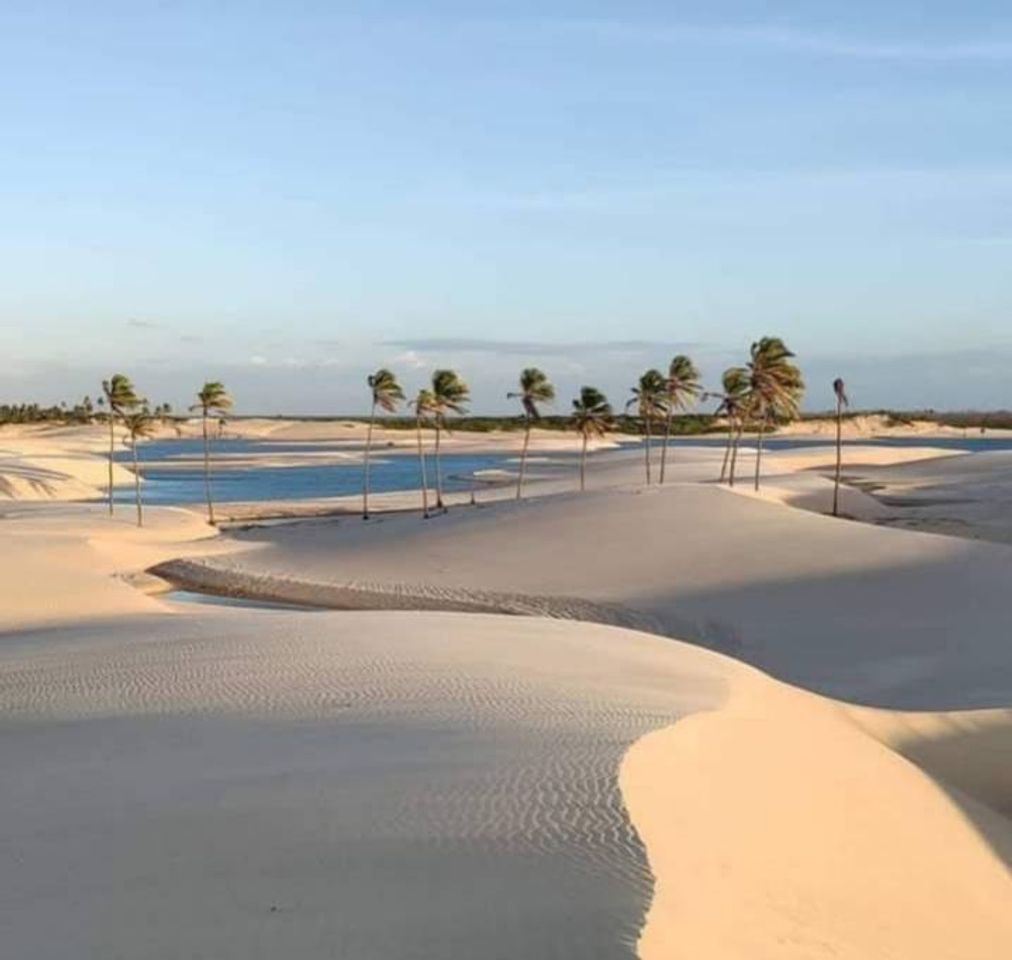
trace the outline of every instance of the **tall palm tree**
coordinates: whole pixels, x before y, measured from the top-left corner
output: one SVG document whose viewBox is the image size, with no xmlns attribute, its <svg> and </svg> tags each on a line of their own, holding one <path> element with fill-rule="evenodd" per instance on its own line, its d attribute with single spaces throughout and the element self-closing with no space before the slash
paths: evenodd
<svg viewBox="0 0 1012 960">
<path fill-rule="evenodd" d="M 423 421 L 432 415 L 434 408 L 434 398 L 432 392 L 427 389 L 420 389 L 415 399 L 411 403 L 415 410 L 417 443 L 420 465 L 422 502 L 423 508 L 423 518 L 429 519 L 428 498 L 428 487 L 427 474 L 422 432 Z"/>
<path fill-rule="evenodd" d="M 804 386 L 800 371 L 792 361 L 794 355 L 779 337 L 764 337 L 750 345 L 750 359 L 747 366 L 749 376 L 748 397 L 748 413 L 756 425 L 757 441 L 754 488 L 759 491 L 764 433 L 770 424 L 778 420 L 789 420 L 797 415 Z"/>
<path fill-rule="evenodd" d="M 102 382 L 102 396 L 99 403 L 104 402 L 108 409 L 109 438 L 108 479 L 108 509 L 111 516 L 114 512 L 114 465 L 115 443 L 115 423 L 117 418 L 138 407 L 142 402 L 131 381 L 127 376 L 117 373 L 109 379 Z"/>
<path fill-rule="evenodd" d="M 387 413 L 394 413 L 399 402 L 403 401 L 404 397 L 403 391 L 394 374 L 385 368 L 381 368 L 366 378 L 372 397 L 371 412 L 367 435 L 367 440 L 364 458 L 363 481 L 363 519 L 369 519 L 369 510 L 368 506 L 370 459 L 373 431 L 378 407 Z"/>
<path fill-rule="evenodd" d="M 645 439 L 645 468 L 647 485 L 651 484 L 651 430 L 653 419 L 666 416 L 666 380 L 659 370 L 649 369 L 641 376 L 637 386 L 632 388 L 633 397 L 626 403 L 626 409 L 635 406 L 638 416 L 643 420 Z"/>
<path fill-rule="evenodd" d="M 717 398 L 720 402 L 715 412 L 715 416 L 725 416 L 728 424 L 728 436 L 718 482 L 724 482 L 730 466 L 729 485 L 734 486 L 737 446 L 743 429 L 748 387 L 748 371 L 742 367 L 734 367 L 726 369 L 722 375 L 722 393 L 711 392 L 704 394 L 704 398 Z"/>
<path fill-rule="evenodd" d="M 441 369 L 435 371 L 432 377 L 432 409 L 435 426 L 435 456 L 437 509 L 445 511 L 442 493 L 442 480 L 440 450 L 441 433 L 446 427 L 446 415 L 451 412 L 459 415 L 466 412 L 466 403 L 469 399 L 469 387 L 454 370 Z"/>
<path fill-rule="evenodd" d="M 190 407 L 190 411 L 200 411 L 202 420 L 203 452 L 205 491 L 208 514 L 208 522 L 213 525 L 215 521 L 211 482 L 210 439 L 209 434 L 209 418 L 212 414 L 219 418 L 219 427 L 221 422 L 220 418 L 232 408 L 233 400 L 221 382 L 207 381 L 197 394 L 197 402 Z"/>
<path fill-rule="evenodd" d="M 676 355 L 670 363 L 664 391 L 665 407 L 665 436 L 661 456 L 659 482 L 663 485 L 665 477 L 667 453 L 671 435 L 673 415 L 676 411 L 685 410 L 694 402 L 701 392 L 699 372 L 690 358 L 684 355 Z"/>
<path fill-rule="evenodd" d="M 601 437 L 613 426 L 614 421 L 612 408 L 604 394 L 592 386 L 583 386 L 579 398 L 572 400 L 573 412 L 569 423 L 582 435 L 582 444 L 580 464 L 580 491 L 585 491 L 585 475 L 588 441 L 591 436 Z"/>
<path fill-rule="evenodd" d="M 507 393 L 507 399 L 520 399 L 523 410 L 525 432 L 517 483 L 516 498 L 521 500 L 532 424 L 540 418 L 539 404 L 550 403 L 555 400 L 555 388 L 540 369 L 532 367 L 522 370 L 519 379 L 519 391 Z"/>
<path fill-rule="evenodd" d="M 135 409 L 122 415 L 122 419 L 127 435 L 127 443 L 130 447 L 132 452 L 137 522 L 138 527 L 143 526 L 143 518 L 140 474 L 137 450 L 138 442 L 142 439 L 150 436 L 155 432 L 156 420 L 145 406 L 140 409 Z"/>
<path fill-rule="evenodd" d="M 834 517 L 838 516 L 839 494 L 842 466 L 842 429 L 843 409 L 849 405 L 849 400 L 847 396 L 844 381 L 840 378 L 836 378 L 833 382 L 833 388 L 836 400 L 836 457 L 832 513 Z"/>
</svg>

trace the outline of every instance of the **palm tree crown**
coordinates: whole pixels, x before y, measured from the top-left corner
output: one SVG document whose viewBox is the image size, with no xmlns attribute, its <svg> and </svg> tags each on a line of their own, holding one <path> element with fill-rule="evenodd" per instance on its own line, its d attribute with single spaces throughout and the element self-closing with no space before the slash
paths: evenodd
<svg viewBox="0 0 1012 960">
<path fill-rule="evenodd" d="M 368 384 L 372 392 L 372 399 L 374 404 L 386 412 L 391 413 L 395 411 L 399 403 L 404 400 L 404 393 L 394 374 L 389 369 L 381 368 L 367 378 Z"/>
<path fill-rule="evenodd" d="M 525 417 L 531 420 L 539 420 L 540 416 L 539 404 L 551 403 L 555 398 L 555 389 L 544 372 L 537 368 L 531 367 L 523 370 L 519 378 L 519 391 L 508 392 L 507 399 L 520 399 L 523 408 Z"/>
<path fill-rule="evenodd" d="M 459 376 L 455 371 L 447 369 L 441 369 L 435 371 L 432 377 L 433 412 L 441 421 L 447 412 L 462 414 L 466 413 L 466 404 L 470 397 L 468 385 Z"/>
<path fill-rule="evenodd" d="M 127 432 L 127 442 L 131 449 L 133 462 L 136 509 L 138 526 L 143 526 L 143 517 L 139 467 L 137 449 L 138 441 L 152 435 L 155 429 L 155 419 L 146 406 L 123 414 L 122 419 Z"/>
<path fill-rule="evenodd" d="M 649 369 L 639 379 L 638 385 L 632 388 L 633 397 L 626 403 L 626 409 L 635 406 L 638 415 L 646 421 L 651 420 L 664 414 L 666 410 L 666 397 L 667 383 L 666 379 L 658 369 Z"/>
<path fill-rule="evenodd" d="M 102 386 L 103 393 L 111 413 L 120 413 L 140 405 L 142 401 L 129 378 L 122 374 L 116 373 L 108 380 L 103 381 Z"/>
<path fill-rule="evenodd" d="M 215 413 L 224 413 L 231 409 L 233 402 L 225 387 L 221 382 L 209 381 L 197 392 L 197 402 L 191 406 L 190 410 L 201 411 L 205 416 Z"/>
<path fill-rule="evenodd" d="M 690 358 L 684 355 L 676 355 L 671 361 L 665 383 L 665 396 L 669 410 L 684 410 L 688 408 L 701 392 L 699 372 Z"/>
<path fill-rule="evenodd" d="M 592 386 L 583 386 L 579 398 L 572 400 L 573 411 L 570 423 L 583 437 L 602 436 L 612 427 L 614 421 L 612 408 L 605 395 Z"/>
<path fill-rule="evenodd" d="M 790 419 L 798 414 L 804 386 L 799 368 L 792 361 L 794 355 L 779 337 L 764 337 L 751 345 L 749 361 L 747 365 L 748 381 L 749 412 L 755 419 L 765 423 L 780 419 Z"/>
</svg>

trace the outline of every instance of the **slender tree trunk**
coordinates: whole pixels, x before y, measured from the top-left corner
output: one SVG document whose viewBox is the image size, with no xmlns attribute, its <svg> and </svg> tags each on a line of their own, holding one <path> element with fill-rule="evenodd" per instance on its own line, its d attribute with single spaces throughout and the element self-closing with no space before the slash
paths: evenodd
<svg viewBox="0 0 1012 960">
<path fill-rule="evenodd" d="M 729 417 L 728 437 L 721 468 L 719 483 L 723 483 L 726 478 L 729 461 L 734 438 L 734 422 Z"/>
<path fill-rule="evenodd" d="M 838 395 L 837 399 L 836 422 L 836 457 L 832 514 L 835 517 L 839 516 L 839 491 L 841 479 L 842 459 L 842 401 Z"/>
<path fill-rule="evenodd" d="M 108 469 L 108 510 L 111 517 L 114 513 L 114 462 L 115 440 L 115 431 L 114 414 L 110 403 L 109 414 L 110 438 Z"/>
<path fill-rule="evenodd" d="M 585 483 L 586 463 L 588 440 L 588 436 L 585 432 L 583 435 L 581 456 L 580 465 L 580 488 L 581 492 L 585 491 Z"/>
<path fill-rule="evenodd" d="M 429 515 L 428 502 L 427 475 L 425 456 L 422 435 L 422 424 L 421 417 L 416 417 L 417 442 L 420 461 L 421 482 L 423 510 L 423 518 L 428 519 Z"/>
<path fill-rule="evenodd" d="M 205 408 L 202 419 L 203 448 L 205 491 L 206 500 L 208 511 L 208 521 L 211 525 L 215 525 L 215 521 L 210 474 L 210 453 L 208 427 L 208 418 L 206 409 Z"/>
<path fill-rule="evenodd" d="M 531 421 L 529 415 L 525 415 L 525 433 L 521 456 L 518 478 L 516 496 L 517 501 L 522 498 L 522 491 L 525 475 L 525 471 L 529 445 L 531 428 Z"/>
<path fill-rule="evenodd" d="M 744 419 L 740 423 L 736 432 L 732 448 L 729 472 L 729 486 L 733 487 L 735 482 L 736 462 L 741 439 L 744 429 Z"/>
<path fill-rule="evenodd" d="M 440 451 L 441 426 L 437 418 L 435 426 L 435 451 L 436 491 L 436 509 L 445 512 L 446 508 L 443 501 L 442 490 L 441 458 Z"/>
<path fill-rule="evenodd" d="M 766 423 L 765 419 L 760 420 L 757 435 L 757 444 L 755 470 L 754 485 L 755 491 L 759 491 L 760 487 L 761 461 L 763 446 L 763 440 Z"/>
<path fill-rule="evenodd" d="M 667 412 L 665 429 L 664 442 L 662 449 L 660 465 L 659 483 L 663 485 L 665 481 L 666 461 L 671 434 L 673 414 L 670 410 Z"/>
<path fill-rule="evenodd" d="M 645 451 L 646 484 L 650 486 L 651 480 L 651 418 L 645 415 L 644 419 L 645 441 L 644 447 Z"/>
<path fill-rule="evenodd" d="M 368 427 L 366 448 L 364 458 L 363 483 L 363 520 L 369 519 L 369 509 L 368 505 L 370 472 L 370 455 L 374 424 L 376 412 L 376 404 L 374 399 L 372 406 L 369 425 Z"/>
<path fill-rule="evenodd" d="M 135 494 L 137 517 L 137 527 L 143 527 L 142 503 L 139 467 L 137 452 L 137 441 L 135 438 L 132 445 L 132 451 L 134 471 Z"/>
</svg>

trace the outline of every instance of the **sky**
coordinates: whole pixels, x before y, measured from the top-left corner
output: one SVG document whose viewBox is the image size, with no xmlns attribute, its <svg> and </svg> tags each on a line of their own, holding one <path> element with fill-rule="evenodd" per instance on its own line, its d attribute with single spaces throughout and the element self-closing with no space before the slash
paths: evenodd
<svg viewBox="0 0 1012 960">
<path fill-rule="evenodd" d="M 797 354 L 808 384 L 807 409 L 829 408 L 833 377 L 844 377 L 855 406 L 952 409 L 1012 407 L 1012 9 L 1006 0 L 852 0 L 848 3 L 626 0 L 342 3 L 337 0 L 123 0 L 3 0 L 0 23 L 0 400 L 51 402 L 95 392 L 102 377 L 126 371 L 151 400 L 182 406 L 205 378 L 225 381 L 243 413 L 352 414 L 367 407 L 366 374 L 385 364 L 414 392 L 436 366 L 454 366 L 472 386 L 474 412 L 500 413 L 521 367 L 537 364 L 557 383 L 561 411 L 581 384 L 595 384 L 621 406 L 638 374 L 682 351 L 696 358 L 710 384 L 761 335 L 780 335 Z"/>
</svg>

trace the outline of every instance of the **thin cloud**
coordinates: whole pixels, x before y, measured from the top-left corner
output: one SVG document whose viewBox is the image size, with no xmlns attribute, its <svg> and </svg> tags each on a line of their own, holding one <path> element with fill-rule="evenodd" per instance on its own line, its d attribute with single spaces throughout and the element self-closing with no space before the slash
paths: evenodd
<svg viewBox="0 0 1012 960">
<path fill-rule="evenodd" d="M 140 329 L 156 329 L 162 326 L 157 322 L 150 320 L 135 318 L 131 318 L 127 320 L 127 325 L 133 328 Z"/>
<path fill-rule="evenodd" d="M 637 340 L 600 342 L 596 343 L 584 341 L 557 342 L 517 341 L 473 338 L 450 338 L 427 338 L 385 341 L 384 345 L 398 348 L 415 353 L 469 353 L 520 356 L 566 356 L 576 353 L 619 352 L 639 352 L 644 350 L 705 349 L 707 345 L 696 342 L 661 342 Z"/>
<path fill-rule="evenodd" d="M 1012 60 L 1012 40 L 972 40 L 941 43 L 905 42 L 890 43 L 774 25 L 755 25 L 746 27 L 637 22 L 614 19 L 555 21 L 553 27 L 568 33 L 588 35 L 611 41 L 661 44 L 690 43 L 798 54 L 873 61 L 946 62 L 1002 62 Z"/>
</svg>

